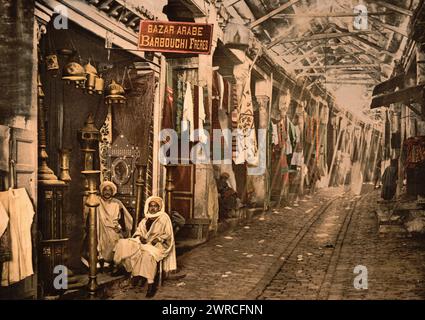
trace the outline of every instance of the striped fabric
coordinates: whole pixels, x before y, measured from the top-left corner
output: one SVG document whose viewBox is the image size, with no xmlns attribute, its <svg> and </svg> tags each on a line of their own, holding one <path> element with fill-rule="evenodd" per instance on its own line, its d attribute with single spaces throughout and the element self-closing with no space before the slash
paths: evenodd
<svg viewBox="0 0 425 320">
<path fill-rule="evenodd" d="M 232 95 L 232 110 L 231 114 L 232 118 L 232 132 L 236 132 L 236 130 L 238 126 L 238 120 L 239 116 L 238 109 L 238 103 L 236 86 L 232 85 L 231 91 Z M 233 135 L 232 138 L 232 158 L 234 162 L 236 159 L 237 140 L 235 135 Z"/>
</svg>

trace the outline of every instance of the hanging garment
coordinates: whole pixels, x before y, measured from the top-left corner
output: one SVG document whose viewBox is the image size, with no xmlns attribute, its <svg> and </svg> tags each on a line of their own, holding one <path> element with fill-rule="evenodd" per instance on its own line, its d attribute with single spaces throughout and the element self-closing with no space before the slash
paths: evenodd
<svg viewBox="0 0 425 320">
<path fill-rule="evenodd" d="M 413 137 L 409 138 L 404 141 L 404 150 L 405 154 L 404 156 L 406 160 L 405 165 L 409 168 L 414 168 L 419 165 L 425 162 L 425 136 L 421 136 L 417 137 Z"/>
<path fill-rule="evenodd" d="M 7 126 L 0 125 L 0 170 L 7 172 L 9 171 L 9 152 L 10 132 L 10 128 Z"/>
<path fill-rule="evenodd" d="M 249 165 L 254 166 L 258 166 L 259 160 L 254 119 L 254 113 L 250 85 L 251 81 L 249 71 L 249 64 L 247 70 L 247 75 L 238 107 L 239 114 L 237 136 L 237 152 L 235 164 L 241 164 L 245 162 Z"/>
<path fill-rule="evenodd" d="M 230 85 L 228 81 L 226 80 L 224 80 L 224 87 L 223 98 L 222 109 L 226 110 L 224 111 L 226 112 L 230 112 L 231 110 L 230 105 L 231 107 L 229 91 L 230 91 Z"/>
<path fill-rule="evenodd" d="M 292 148 L 287 151 L 287 155 L 292 153 L 296 146 L 298 138 L 297 134 L 296 125 L 295 127 L 291 121 L 290 121 L 288 117 L 287 118 L 287 125 L 286 127 L 287 129 L 289 141 L 288 145 L 288 149 L 290 145 L 291 147 Z"/>
<path fill-rule="evenodd" d="M 293 153 L 291 161 L 291 165 L 295 166 L 302 167 L 304 163 L 304 158 L 302 150 L 301 152 L 295 152 Z"/>
<path fill-rule="evenodd" d="M 173 110 L 174 96 L 174 92 L 172 86 L 172 70 L 167 64 L 166 71 L 167 76 L 166 83 L 164 102 L 164 105 L 162 123 L 161 122 L 162 129 L 175 129 L 175 125 L 174 122 L 175 118 Z"/>
<path fill-rule="evenodd" d="M 20 281 L 33 274 L 32 255 L 31 226 L 35 212 L 31 201 L 24 187 L 19 189 L 11 189 L 5 192 L 0 192 L 0 201 L 7 210 L 8 210 L 10 227 L 12 260 L 3 263 L 1 286 L 7 286 Z"/>
<path fill-rule="evenodd" d="M 279 145 L 279 140 L 278 125 L 273 123 L 272 124 L 272 143 L 275 145 Z"/>
<path fill-rule="evenodd" d="M 236 133 L 237 128 L 238 124 L 238 120 L 239 116 L 237 109 L 234 109 L 232 112 L 231 116 L 232 126 L 232 132 L 235 133 Z M 233 134 L 232 137 L 232 157 L 233 161 L 236 161 L 237 140 L 236 135 L 237 134 Z"/>
<path fill-rule="evenodd" d="M 199 137 L 199 141 L 204 144 L 206 144 L 208 140 L 208 138 L 204 131 L 204 123 L 206 119 L 206 116 L 204 104 L 204 91 L 203 87 L 198 87 L 199 93 L 198 115 L 198 123 Z"/>
<path fill-rule="evenodd" d="M 189 133 L 190 141 L 195 141 L 194 134 L 194 105 L 192 92 L 191 85 L 188 81 L 186 84 L 186 90 L 184 98 L 183 110 L 182 121 L 182 129 L 181 127 L 182 132 L 189 130 Z"/>
<path fill-rule="evenodd" d="M 283 127 L 284 140 L 285 152 L 286 155 L 289 155 L 293 153 L 293 147 L 290 136 L 289 119 L 287 121 L 287 116 L 286 119 L 284 119 L 282 123 Z"/>
<path fill-rule="evenodd" d="M 182 131 L 181 127 L 181 123 L 183 115 L 184 101 L 184 82 L 179 79 L 177 82 L 177 87 L 176 108 L 176 120 L 175 125 L 178 136 L 180 136 Z"/>
<path fill-rule="evenodd" d="M 219 108 L 221 109 L 223 108 L 224 94 L 225 89 L 224 80 L 222 76 L 218 73 L 217 74 L 218 78 L 219 92 Z"/>
<path fill-rule="evenodd" d="M 397 184 L 397 168 L 392 166 L 390 166 L 386 168 L 382 177 L 382 181 L 383 185 L 382 186 L 381 197 L 385 200 L 391 200 L 394 196 L 396 192 Z"/>
</svg>

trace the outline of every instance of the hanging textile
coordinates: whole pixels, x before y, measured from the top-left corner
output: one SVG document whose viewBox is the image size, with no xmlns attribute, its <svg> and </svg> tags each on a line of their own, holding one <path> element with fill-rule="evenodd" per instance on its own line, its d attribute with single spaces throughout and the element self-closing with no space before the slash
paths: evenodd
<svg viewBox="0 0 425 320">
<path fill-rule="evenodd" d="M 288 149 L 286 153 L 288 156 L 288 154 L 292 154 L 294 149 L 295 149 L 297 142 L 299 138 L 297 135 L 297 133 L 296 126 L 290 121 L 288 117 L 286 117 L 287 121 L 286 125 L 286 129 L 288 134 L 289 143 L 288 144 Z"/>
<path fill-rule="evenodd" d="M 210 144 L 210 150 L 212 155 L 214 148 L 214 130 L 220 129 L 224 129 L 221 125 L 219 115 L 219 96 L 218 79 L 218 75 L 217 71 L 214 71 L 213 76 L 212 91 L 211 110 L 211 123 Z M 221 147 L 222 148 L 223 147 L 223 143 L 222 142 Z"/>
<path fill-rule="evenodd" d="M 199 141 L 204 144 L 206 144 L 208 140 L 208 138 L 204 131 L 204 123 L 206 119 L 206 115 L 204 103 L 204 88 L 202 87 L 198 87 L 199 93 L 198 115 L 198 123 L 199 137 Z"/>
<path fill-rule="evenodd" d="M 229 82 L 226 80 L 224 80 L 223 83 L 223 98 L 222 109 L 226 110 L 224 111 L 226 112 L 230 112 L 230 98 L 229 94 L 230 86 Z"/>
<path fill-rule="evenodd" d="M 19 189 L 11 189 L 4 192 L 0 192 L 0 201 L 9 214 L 9 218 L 12 259 L 3 263 L 2 277 L 1 282 L 1 286 L 7 286 L 20 281 L 33 274 L 32 255 L 31 224 L 32 225 L 34 214 L 35 214 L 32 203 L 24 187 Z"/>
<path fill-rule="evenodd" d="M 259 160 L 255 128 L 254 119 L 254 113 L 250 86 L 251 80 L 250 70 L 247 70 L 247 75 L 243 86 L 242 95 L 238 107 L 239 112 L 237 132 L 237 148 L 238 146 L 235 162 L 237 165 L 245 162 L 249 165 L 258 166 Z"/>
<path fill-rule="evenodd" d="M 176 108 L 176 118 L 175 122 L 176 126 L 176 131 L 179 137 L 181 135 L 181 131 L 182 131 L 181 127 L 181 123 L 183 114 L 184 96 L 184 83 L 181 79 L 177 79 L 177 87 Z"/>
<path fill-rule="evenodd" d="M 272 123 L 272 144 L 276 146 L 279 145 L 279 137 L 278 126 L 279 125 Z"/>
<path fill-rule="evenodd" d="M 173 108 L 174 96 L 174 91 L 172 85 L 172 70 L 167 64 L 166 71 L 166 84 L 164 102 L 163 114 L 161 126 L 162 126 L 162 129 L 175 129 L 175 117 Z"/>
<path fill-rule="evenodd" d="M 203 89 L 203 92 L 204 109 L 205 111 L 205 121 L 208 121 L 209 124 L 211 120 L 211 118 L 209 106 L 209 98 L 208 87 L 206 86 L 201 88 Z"/>
<path fill-rule="evenodd" d="M 155 76 L 153 73 L 142 75 L 136 73 L 131 75 L 131 84 L 132 88 L 127 95 L 127 100 L 125 105 L 115 105 L 112 109 L 113 138 L 114 140 L 120 135 L 124 135 L 130 144 L 137 147 L 143 151 L 148 150 L 149 144 L 150 127 L 153 117 L 153 110 L 155 95 Z M 141 152 L 140 162 L 147 164 L 148 152 Z"/>
<path fill-rule="evenodd" d="M 183 132 L 189 130 L 189 133 L 190 141 L 195 141 L 194 136 L 194 132 L 195 128 L 194 123 L 194 105 L 192 91 L 190 82 L 186 82 L 186 90 L 184 98 L 183 108 L 182 121 L 182 126 L 181 131 Z"/>
<path fill-rule="evenodd" d="M 404 150 L 405 166 L 408 168 L 414 168 L 424 163 L 425 163 L 425 136 L 420 136 L 418 137 L 413 137 L 409 138 L 404 141 Z"/>
<path fill-rule="evenodd" d="M 219 93 L 219 109 L 222 109 L 223 107 L 224 98 L 225 90 L 224 80 L 222 76 L 218 73 L 217 74 L 218 79 Z"/>
<path fill-rule="evenodd" d="M 232 112 L 231 116 L 232 124 L 232 132 L 236 132 L 238 125 L 238 119 L 239 117 L 237 109 L 234 109 Z M 236 158 L 237 142 L 236 136 L 234 133 L 232 136 L 232 158 L 235 162 Z"/>
</svg>

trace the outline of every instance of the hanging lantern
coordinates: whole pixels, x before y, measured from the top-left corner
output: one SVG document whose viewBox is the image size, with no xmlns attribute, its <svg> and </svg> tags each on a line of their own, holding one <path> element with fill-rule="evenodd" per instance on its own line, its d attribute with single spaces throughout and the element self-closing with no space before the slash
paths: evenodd
<svg viewBox="0 0 425 320">
<path fill-rule="evenodd" d="M 76 88 L 83 88 L 85 83 L 86 77 L 84 69 L 79 63 L 75 62 L 70 62 L 63 68 L 62 79 L 66 81 L 70 84 L 72 82 L 74 83 Z"/>
<path fill-rule="evenodd" d="M 45 57 L 46 67 L 47 71 L 54 77 L 56 77 L 59 69 L 58 57 L 54 54 L 50 54 Z"/>
<path fill-rule="evenodd" d="M 85 72 L 86 74 L 86 78 L 85 87 L 87 91 L 89 94 L 93 94 L 95 87 L 96 80 L 98 76 L 97 75 L 97 71 L 95 67 L 90 64 L 90 62 L 88 62 L 84 67 Z"/>
<path fill-rule="evenodd" d="M 124 96 L 125 92 L 122 86 L 118 84 L 113 80 L 112 80 L 110 84 L 106 87 L 105 94 L 105 103 L 108 104 L 122 104 L 124 103 L 126 99 Z"/>
<path fill-rule="evenodd" d="M 96 77 L 95 82 L 95 89 L 96 93 L 100 95 L 103 94 L 104 88 L 104 79 L 100 77 Z"/>
</svg>

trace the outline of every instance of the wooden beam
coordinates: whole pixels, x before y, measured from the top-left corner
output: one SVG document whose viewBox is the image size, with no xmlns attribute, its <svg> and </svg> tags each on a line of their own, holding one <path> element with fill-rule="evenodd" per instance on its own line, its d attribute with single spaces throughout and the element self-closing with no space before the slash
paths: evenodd
<svg viewBox="0 0 425 320">
<path fill-rule="evenodd" d="M 405 73 L 401 73 L 403 74 L 398 75 L 378 84 L 374 89 L 373 94 L 374 96 L 380 94 L 384 93 L 388 91 L 394 92 L 398 86 L 400 88 L 403 84 L 404 83 Z"/>
<path fill-rule="evenodd" d="M 407 30 L 402 30 L 401 28 L 387 24 L 376 18 L 370 17 L 369 20 L 375 23 L 384 28 L 394 32 L 400 34 L 405 37 L 408 38 L 409 36 L 406 31 Z"/>
<path fill-rule="evenodd" d="M 397 6 L 383 1 L 375 1 L 367 0 L 368 2 L 372 2 L 377 4 L 381 6 L 391 10 L 395 12 L 409 16 L 413 16 L 413 11 Z"/>
<path fill-rule="evenodd" d="M 374 67 L 378 67 L 381 65 L 379 64 L 341 64 L 339 65 L 321 65 L 303 66 L 293 68 L 296 70 L 300 70 L 316 68 L 322 69 L 325 68 L 330 69 L 351 68 L 355 68 Z"/>
<path fill-rule="evenodd" d="M 291 64 L 295 64 L 312 55 L 312 53 L 316 50 L 320 48 L 317 46 L 314 47 L 310 49 L 306 52 L 292 61 L 291 60 Z M 319 55 L 313 55 L 316 57 Z"/>
<path fill-rule="evenodd" d="M 228 7 L 232 6 L 237 3 L 241 1 L 242 0 L 226 0 L 228 1 L 224 1 L 223 5 L 225 6 L 223 7 Z"/>
<path fill-rule="evenodd" d="M 378 71 L 368 70 L 346 70 L 336 69 L 334 70 L 329 70 L 332 71 L 337 71 L 332 73 L 328 72 L 304 72 L 297 75 L 298 76 L 305 76 L 303 75 L 312 76 L 320 76 L 339 75 L 353 75 L 368 74 L 372 74 L 379 73 Z"/>
<path fill-rule="evenodd" d="M 306 43 L 302 43 L 302 42 L 297 45 L 285 51 L 282 55 L 286 55 L 294 51 L 295 50 L 297 50 L 303 46 L 307 44 Z"/>
<path fill-rule="evenodd" d="M 351 47 L 353 47 L 357 49 L 362 51 L 363 52 L 362 54 L 367 56 L 375 60 L 376 60 L 380 61 L 379 57 L 368 52 L 363 48 L 356 43 L 352 41 L 349 42 L 345 39 L 341 39 L 341 43 L 342 42 Z M 386 52 L 383 53 L 391 56 L 389 57 L 393 57 L 393 55 L 391 55 Z"/>
<path fill-rule="evenodd" d="M 369 82 L 373 81 L 375 85 L 377 81 L 374 81 L 374 79 L 370 77 L 363 77 L 361 78 L 357 77 L 353 77 L 349 75 L 347 75 L 351 77 L 332 77 L 326 76 L 326 81 L 369 81 Z"/>
<path fill-rule="evenodd" d="M 370 31 L 359 31 L 357 32 L 333 33 L 315 34 L 311 36 L 307 37 L 301 37 L 289 39 L 285 39 L 285 37 L 280 37 L 269 44 L 267 48 L 269 49 L 280 43 L 306 42 L 311 41 L 321 40 L 334 38 L 338 38 L 350 36 L 356 36 L 359 34 L 364 34 L 373 33 Z"/>
<path fill-rule="evenodd" d="M 283 11 L 289 8 L 297 3 L 301 1 L 302 0 L 292 0 L 288 2 L 273 10 L 267 14 L 260 18 L 254 21 L 249 24 L 249 28 L 251 28 L 251 29 L 257 26 L 270 18 Z"/>
<path fill-rule="evenodd" d="M 416 102 L 423 103 L 424 93 L 424 85 L 418 85 L 420 86 L 411 87 L 393 92 L 386 94 L 373 98 L 370 108 L 372 109 L 377 108 L 383 106 L 388 106 L 394 103 L 402 103 L 406 104 Z"/>
<path fill-rule="evenodd" d="M 370 41 L 361 37 L 357 34 L 354 34 L 353 37 L 354 39 L 359 41 L 368 46 L 374 49 L 379 52 L 383 52 L 386 53 L 391 56 L 394 57 L 394 56 L 395 55 L 388 51 L 374 43 L 370 42 Z M 345 33 L 349 30 L 344 28 L 343 28 L 335 24 L 333 24 L 338 31 L 342 33 Z"/>
<path fill-rule="evenodd" d="M 376 84 L 376 82 L 358 81 L 359 82 L 353 81 L 329 81 L 325 80 L 327 81 L 321 81 L 321 83 L 326 84 L 337 84 L 354 85 L 368 85 L 372 86 Z"/>
<path fill-rule="evenodd" d="M 287 19 L 304 17 L 319 18 L 340 17 L 356 17 L 360 14 L 349 12 L 337 12 L 333 13 L 318 13 L 296 14 L 279 14 L 274 17 L 275 18 L 283 18 Z M 368 12 L 368 16 L 375 16 L 390 15 L 394 13 L 386 12 Z"/>
</svg>

